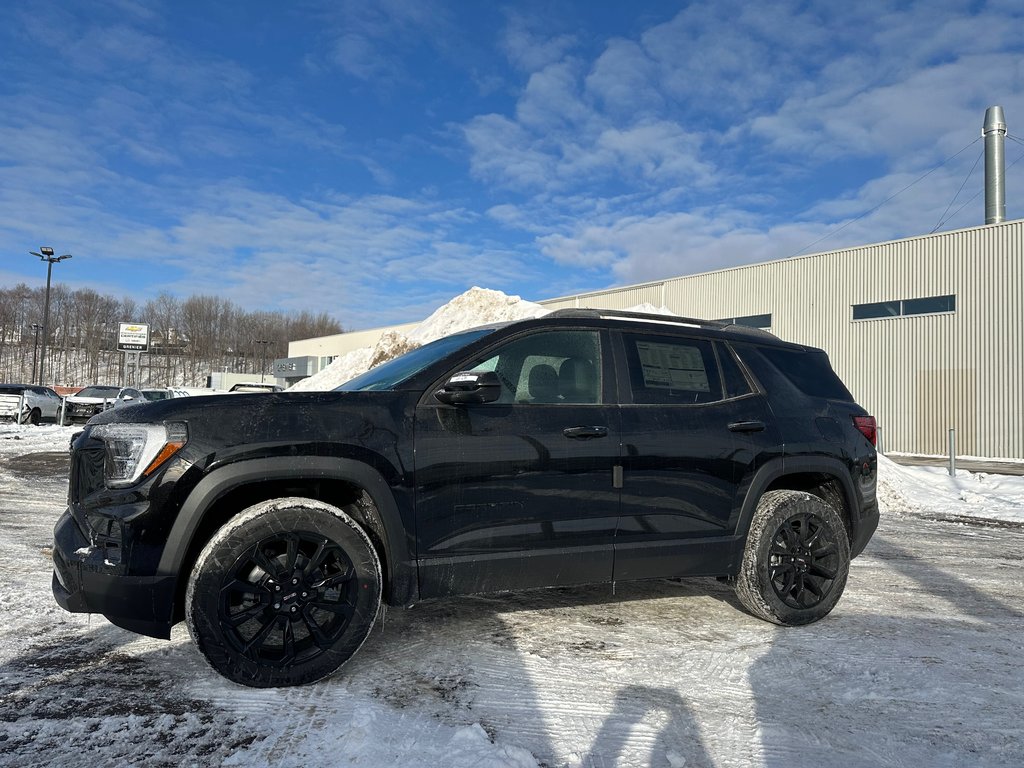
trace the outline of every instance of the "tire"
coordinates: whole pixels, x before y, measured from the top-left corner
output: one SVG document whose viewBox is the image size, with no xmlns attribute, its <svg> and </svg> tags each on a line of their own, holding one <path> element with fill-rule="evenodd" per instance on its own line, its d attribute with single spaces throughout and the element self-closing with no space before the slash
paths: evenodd
<svg viewBox="0 0 1024 768">
<path fill-rule="evenodd" d="M 28 421 L 31 425 L 36 426 L 40 425 L 41 418 L 41 414 L 39 409 L 33 409 L 29 415 Z"/>
<path fill-rule="evenodd" d="M 381 562 L 368 536 L 348 514 L 333 506 L 306 498 L 282 498 L 254 505 L 233 518 L 213 536 L 199 555 L 187 585 L 185 611 L 189 632 L 204 657 L 215 670 L 232 681 L 254 688 L 310 684 L 334 673 L 361 647 L 373 625 L 381 605 Z"/>
<path fill-rule="evenodd" d="M 826 616 L 840 599 L 848 577 L 850 562 L 850 546 L 847 532 L 842 520 L 834 508 L 818 497 L 804 492 L 778 490 L 765 493 L 759 502 L 752 521 L 735 585 L 738 598 L 745 608 L 759 618 L 779 625 L 800 625 L 812 623 Z"/>
</svg>

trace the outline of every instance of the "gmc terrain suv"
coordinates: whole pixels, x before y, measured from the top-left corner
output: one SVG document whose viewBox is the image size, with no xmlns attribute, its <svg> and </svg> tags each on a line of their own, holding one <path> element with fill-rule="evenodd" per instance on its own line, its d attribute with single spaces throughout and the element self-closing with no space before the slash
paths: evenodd
<svg viewBox="0 0 1024 768">
<path fill-rule="evenodd" d="M 877 526 L 875 422 L 853 399 L 821 351 L 780 341 L 766 332 L 713 322 L 632 313 L 566 310 L 531 320 L 478 328 L 440 339 L 372 369 L 334 391 L 211 396 L 128 405 L 96 415 L 73 443 L 68 508 L 55 527 L 53 593 L 68 611 L 101 613 L 117 626 L 164 639 L 183 618 L 201 652 L 217 671 L 236 682 L 258 687 L 311 683 L 334 672 L 361 647 L 383 602 L 392 606 L 447 595 L 637 579 L 714 576 L 734 582 L 740 601 L 752 614 L 777 624 L 800 625 L 823 618 L 838 603 L 852 558 L 861 552 Z"/>
</svg>

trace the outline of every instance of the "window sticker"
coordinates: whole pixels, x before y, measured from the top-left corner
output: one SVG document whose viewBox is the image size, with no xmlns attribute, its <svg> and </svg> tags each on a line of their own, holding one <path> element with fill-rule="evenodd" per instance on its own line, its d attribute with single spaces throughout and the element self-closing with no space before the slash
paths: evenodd
<svg viewBox="0 0 1024 768">
<path fill-rule="evenodd" d="M 649 388 L 668 389 L 677 389 L 702 392 L 710 392 L 710 386 L 708 376 L 700 350 L 696 347 L 637 341 L 636 345 L 641 365 L 645 387 Z"/>
</svg>

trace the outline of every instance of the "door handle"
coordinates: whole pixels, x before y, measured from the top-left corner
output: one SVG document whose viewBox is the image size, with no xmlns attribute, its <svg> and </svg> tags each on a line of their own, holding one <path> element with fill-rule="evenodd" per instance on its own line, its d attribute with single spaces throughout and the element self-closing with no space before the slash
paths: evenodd
<svg viewBox="0 0 1024 768">
<path fill-rule="evenodd" d="M 608 428 L 603 426 L 576 426 L 563 429 L 563 435 L 568 438 L 573 439 L 585 440 L 597 438 L 602 438 L 608 436 Z"/>
<path fill-rule="evenodd" d="M 765 423 L 761 421 L 740 421 L 728 424 L 728 430 L 735 432 L 759 432 L 765 430 Z"/>
</svg>

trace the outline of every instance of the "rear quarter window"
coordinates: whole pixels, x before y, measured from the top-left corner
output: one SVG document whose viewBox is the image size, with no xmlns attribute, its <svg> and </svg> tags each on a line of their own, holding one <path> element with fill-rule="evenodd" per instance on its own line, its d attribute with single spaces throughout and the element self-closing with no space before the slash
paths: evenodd
<svg viewBox="0 0 1024 768">
<path fill-rule="evenodd" d="M 827 354 L 819 350 L 797 350 L 763 347 L 758 350 L 773 367 L 802 392 L 813 397 L 853 402 L 854 398 L 831 367 Z"/>
</svg>

